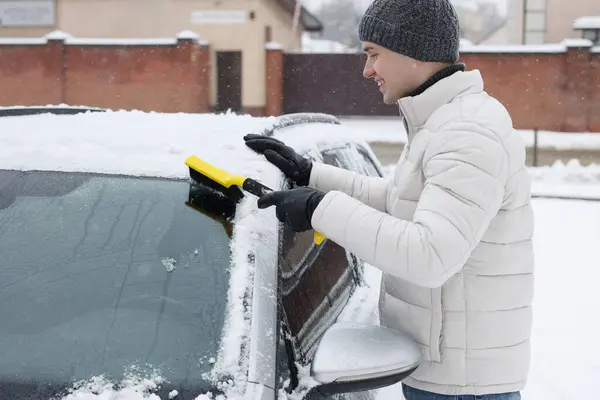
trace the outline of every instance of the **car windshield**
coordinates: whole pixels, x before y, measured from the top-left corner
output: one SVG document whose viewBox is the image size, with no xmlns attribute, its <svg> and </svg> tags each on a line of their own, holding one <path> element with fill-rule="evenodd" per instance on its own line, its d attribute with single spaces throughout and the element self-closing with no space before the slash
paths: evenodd
<svg viewBox="0 0 600 400">
<path fill-rule="evenodd" d="M 178 390 L 182 399 L 197 394 L 210 386 L 202 375 L 210 370 L 216 356 L 224 321 L 229 279 L 230 235 L 223 222 L 202 213 L 187 205 L 190 184 L 184 181 L 72 173 L 0 171 L 0 381 L 0 398 L 46 399 L 79 381 L 101 376 L 118 383 L 132 371 L 156 371 L 168 382 L 162 385 L 164 391 Z"/>
</svg>

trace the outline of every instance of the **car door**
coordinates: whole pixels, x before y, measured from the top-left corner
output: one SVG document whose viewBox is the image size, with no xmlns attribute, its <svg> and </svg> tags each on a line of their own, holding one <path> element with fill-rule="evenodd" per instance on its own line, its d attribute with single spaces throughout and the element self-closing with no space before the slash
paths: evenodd
<svg viewBox="0 0 600 400">
<path fill-rule="evenodd" d="M 278 372 L 280 388 L 289 391 L 296 389 L 300 383 L 298 365 L 309 365 L 319 340 L 325 331 L 334 323 L 362 278 L 362 263 L 354 255 L 335 243 L 326 239 L 321 246 L 316 246 L 313 241 L 313 231 L 295 233 L 283 223 L 280 228 L 279 307 L 281 328 L 278 355 Z M 365 150 L 352 144 L 321 150 L 322 162 L 372 176 L 382 176 L 381 171 Z"/>
</svg>

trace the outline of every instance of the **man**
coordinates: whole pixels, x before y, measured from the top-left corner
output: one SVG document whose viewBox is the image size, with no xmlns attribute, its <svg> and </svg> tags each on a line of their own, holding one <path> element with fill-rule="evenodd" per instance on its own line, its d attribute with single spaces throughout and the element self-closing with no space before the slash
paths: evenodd
<svg viewBox="0 0 600 400">
<path fill-rule="evenodd" d="M 398 103 L 406 127 L 408 141 L 392 176 L 388 179 L 368 177 L 302 158 L 289 147 L 275 139 L 254 135 L 245 136 L 246 144 L 280 168 L 298 187 L 288 191 L 271 193 L 259 199 L 259 208 L 276 206 L 277 217 L 297 231 L 315 229 L 383 272 L 379 307 L 382 325 L 406 332 L 422 345 L 423 363 L 402 385 L 406 400 L 455 399 L 518 400 L 529 370 L 533 285 L 533 213 L 530 204 L 530 184 L 525 164 L 525 144 L 514 134 L 510 116 L 502 105 L 484 91 L 482 77 L 478 71 L 465 71 L 465 65 L 458 64 L 459 26 L 456 14 L 448 0 L 375 0 L 360 21 L 359 33 L 367 58 L 363 74 L 377 83 L 386 104 Z"/>
</svg>

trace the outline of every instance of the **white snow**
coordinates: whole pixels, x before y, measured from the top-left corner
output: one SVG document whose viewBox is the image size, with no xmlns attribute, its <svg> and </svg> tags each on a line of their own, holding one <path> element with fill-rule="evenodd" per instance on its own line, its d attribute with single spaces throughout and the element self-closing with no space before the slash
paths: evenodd
<svg viewBox="0 0 600 400">
<path fill-rule="evenodd" d="M 85 45 L 108 46 L 114 46 L 112 45 L 120 46 L 127 45 L 131 46 L 142 45 L 177 45 L 177 38 L 104 38 L 99 38 L 71 37 L 64 40 L 66 45 Z"/>
<path fill-rule="evenodd" d="M 261 132 L 276 122 L 274 117 L 257 118 L 248 115 L 220 114 L 150 113 L 138 111 L 109 111 L 100 113 L 83 113 L 75 115 L 57 115 L 45 114 L 32 116 L 0 118 L 0 169 L 46 170 L 128 174 L 132 175 L 187 179 L 189 175 L 184 161 L 189 155 L 193 154 L 230 172 L 263 179 L 267 185 L 278 185 L 279 170 L 246 147 L 242 138 L 245 134 Z M 345 138 L 364 142 L 360 137 L 348 137 L 346 126 L 327 124 L 311 124 L 301 127 L 299 133 L 294 126 L 281 131 L 291 145 L 297 146 L 301 152 L 313 146 L 335 143 Z"/>
<path fill-rule="evenodd" d="M 44 37 L 40 38 L 35 37 L 31 38 L 26 37 L 22 38 L 10 37 L 4 37 L 0 39 L 0 45 L 43 45 L 47 43 L 47 38 Z"/>
<path fill-rule="evenodd" d="M 48 40 L 58 40 L 63 41 L 65 45 L 73 45 L 120 46 L 144 46 L 149 45 L 153 46 L 162 45 L 176 45 L 178 40 L 192 40 L 201 45 L 208 45 L 208 41 L 200 40 L 198 34 L 188 30 L 180 32 L 173 37 L 159 38 L 95 38 L 77 37 L 65 32 L 57 30 L 49 33 L 42 37 L 28 38 L 30 37 L 12 37 L 0 38 L 0 45 L 42 45 L 47 44 Z"/>
<path fill-rule="evenodd" d="M 578 18 L 574 21 L 573 28 L 576 29 L 600 29 L 600 16 L 585 16 L 583 17 Z"/>
<path fill-rule="evenodd" d="M 551 54 L 567 52 L 569 48 L 582 47 L 591 47 L 593 44 L 589 39 L 566 39 L 559 43 L 533 44 L 517 44 L 511 45 L 501 44 L 477 45 L 466 42 L 461 42 L 459 50 L 462 53 L 490 53 L 494 54 L 501 53 L 547 53 Z"/>
<path fill-rule="evenodd" d="M 568 38 L 570 39 L 566 39 L 562 42 L 564 43 L 566 47 L 570 48 L 583 47 L 591 47 L 593 46 L 593 42 L 591 40 L 582 38 Z"/>
<path fill-rule="evenodd" d="M 73 36 L 69 34 L 60 30 L 55 30 L 45 35 L 45 38 L 49 40 L 65 40 L 72 37 Z"/>
<path fill-rule="evenodd" d="M 459 50 L 462 53 L 494 53 L 492 54 L 501 53 L 548 53 L 552 54 L 557 53 L 562 53 L 567 51 L 567 45 L 560 43 L 559 44 L 519 45 L 503 45 L 499 44 L 497 45 L 493 44 L 487 45 L 469 45 L 461 46 Z"/>
<path fill-rule="evenodd" d="M 265 49 L 268 50 L 282 50 L 283 48 L 283 47 L 280 43 L 276 42 L 269 42 L 265 44 Z"/>
<path fill-rule="evenodd" d="M 159 373 L 154 373 L 150 376 L 143 376 L 134 368 L 131 372 L 126 374 L 124 379 L 118 385 L 113 382 L 109 381 L 103 376 L 98 376 L 90 378 L 89 380 L 76 382 L 68 394 L 60 400 L 161 400 L 158 396 L 152 393 L 155 390 L 164 382 L 164 378 L 161 377 Z"/>
<path fill-rule="evenodd" d="M 0 110 L 24 109 L 31 108 L 58 108 L 81 109 L 93 109 L 100 110 L 104 108 L 81 105 L 70 105 L 62 103 L 57 104 L 43 104 L 35 106 L 18 105 L 4 106 L 0 106 Z"/>
<path fill-rule="evenodd" d="M 196 33 L 192 31 L 188 30 L 186 30 L 179 32 L 176 36 L 176 38 L 181 39 L 186 39 L 197 40 L 199 39 L 199 35 Z"/>
<path fill-rule="evenodd" d="M 582 167 L 578 160 L 572 160 L 566 164 L 562 162 L 558 161 L 551 166 L 543 167 L 529 168 L 530 174 L 532 178 L 532 194 L 539 196 L 556 196 L 573 197 L 593 199 L 600 199 L 600 165 L 594 164 Z"/>
<path fill-rule="evenodd" d="M 244 145 L 242 136 L 268 125 L 270 119 L 245 116 L 146 113 L 137 111 L 116 111 L 104 113 L 87 113 L 67 116 L 46 114 L 34 116 L 0 118 L 0 169 L 30 169 L 130 174 L 144 176 L 156 176 L 174 178 L 188 178 L 188 168 L 183 163 L 189 155 L 194 154 L 234 173 L 241 173 L 244 167 L 261 168 L 265 165 L 262 159 Z"/>
</svg>

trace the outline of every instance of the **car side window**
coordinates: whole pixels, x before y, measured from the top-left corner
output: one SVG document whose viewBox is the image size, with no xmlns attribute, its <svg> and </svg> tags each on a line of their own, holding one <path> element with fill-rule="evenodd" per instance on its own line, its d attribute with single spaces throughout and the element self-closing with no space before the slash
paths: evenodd
<svg viewBox="0 0 600 400">
<path fill-rule="evenodd" d="M 340 155 L 339 151 L 333 150 L 322 151 L 323 163 L 339 167 L 343 167 L 344 164 L 340 158 Z"/>
<path fill-rule="evenodd" d="M 319 247 L 313 243 L 313 231 L 298 233 L 293 232 L 288 226 L 282 226 L 284 240 L 282 240 L 280 286 L 279 290 L 288 330 L 292 340 L 294 352 L 298 361 L 307 363 L 311 360 L 317 343 L 327 326 L 323 326 L 322 321 L 328 316 L 335 318 L 340 310 L 336 310 L 334 304 L 339 296 L 339 291 L 352 284 L 354 276 L 352 270 L 348 266 L 348 256 L 346 250 L 332 241 L 326 240 Z"/>
<path fill-rule="evenodd" d="M 378 169 L 368 153 L 362 147 L 358 147 L 357 150 L 363 162 L 364 167 L 364 171 L 367 175 L 372 176 L 381 176 L 383 175 Z"/>
<path fill-rule="evenodd" d="M 364 175 L 373 176 L 383 176 L 383 174 L 378 168 L 368 153 L 363 147 L 353 144 L 343 147 L 329 150 L 323 153 L 329 159 L 334 160 L 336 166 L 337 166 L 357 172 Z"/>
<path fill-rule="evenodd" d="M 280 342 L 279 359 L 287 359 L 288 367 L 294 369 L 294 361 L 304 365 L 310 363 L 319 340 L 329 326 L 335 321 L 357 283 L 356 260 L 343 248 L 332 241 L 326 240 L 319 246 L 314 243 L 314 230 L 298 233 L 292 231 L 287 225 L 280 224 L 280 273 L 279 286 L 281 317 L 284 328 L 287 348 Z M 337 166 L 344 165 L 336 152 L 325 152 L 321 154 L 325 163 Z M 290 387 L 294 387 L 296 371 L 282 371 L 283 363 L 280 363 L 279 379 L 284 381 L 289 379 Z"/>
</svg>

